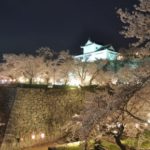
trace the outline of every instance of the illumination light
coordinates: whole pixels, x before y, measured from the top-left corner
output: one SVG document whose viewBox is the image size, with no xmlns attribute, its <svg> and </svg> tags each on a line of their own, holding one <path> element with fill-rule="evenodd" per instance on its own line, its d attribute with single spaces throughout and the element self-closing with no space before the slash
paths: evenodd
<svg viewBox="0 0 150 150">
<path fill-rule="evenodd" d="M 78 114 L 74 114 L 73 117 L 74 118 L 76 118 L 80 116 Z"/>
<path fill-rule="evenodd" d="M 144 123 L 144 126 L 147 127 L 148 125 L 148 123 Z"/>
<path fill-rule="evenodd" d="M 117 57 L 117 60 L 122 60 L 124 57 L 120 55 Z"/>
<path fill-rule="evenodd" d="M 147 121 L 150 125 L 150 119 L 149 119 Z"/>
<path fill-rule="evenodd" d="M 0 81 L 3 85 L 4 84 L 8 82 L 8 80 L 7 79 L 3 79 L 1 80 Z"/>
<path fill-rule="evenodd" d="M 22 83 L 28 82 L 28 79 L 22 76 L 18 78 L 18 80 L 21 84 Z"/>
<path fill-rule="evenodd" d="M 44 133 L 40 133 L 42 134 L 40 135 L 43 140 L 45 138 L 45 134 Z"/>
<path fill-rule="evenodd" d="M 136 51 L 136 55 L 139 55 L 138 51 L 137 53 Z"/>
<path fill-rule="evenodd" d="M 16 79 L 12 79 L 12 82 L 16 82 Z"/>
<path fill-rule="evenodd" d="M 40 77 L 37 77 L 33 80 L 36 82 L 38 83 L 36 84 L 44 83 L 45 80 L 44 79 Z"/>
<path fill-rule="evenodd" d="M 114 130 L 113 133 L 116 134 L 119 132 L 116 130 Z"/>
<path fill-rule="evenodd" d="M 4 126 L 6 124 L 4 123 L 0 123 L 0 126 Z"/>
<path fill-rule="evenodd" d="M 69 83 L 69 85 L 75 86 L 79 86 L 81 84 L 79 80 L 75 79 L 71 79 Z"/>
<path fill-rule="evenodd" d="M 123 125 L 119 122 L 117 122 L 117 127 L 121 128 L 120 127 Z"/>
<path fill-rule="evenodd" d="M 150 113 L 149 114 L 148 112 L 147 117 L 150 117 Z"/>
<path fill-rule="evenodd" d="M 112 81 L 112 84 L 116 85 L 118 81 L 118 79 L 116 78 L 112 78 L 111 83 Z"/>
<path fill-rule="evenodd" d="M 34 141 L 35 138 L 35 135 L 33 133 L 31 137 Z"/>
<path fill-rule="evenodd" d="M 139 124 L 137 122 L 135 125 L 136 128 L 139 128 Z"/>
</svg>

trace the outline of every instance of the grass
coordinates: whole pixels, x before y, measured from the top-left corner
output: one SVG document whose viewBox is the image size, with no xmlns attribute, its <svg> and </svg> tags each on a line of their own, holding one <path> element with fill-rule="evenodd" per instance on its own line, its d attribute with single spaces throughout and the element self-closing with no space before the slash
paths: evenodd
<svg viewBox="0 0 150 150">
<path fill-rule="evenodd" d="M 72 145 L 74 144 L 71 145 L 67 144 L 61 145 L 57 147 L 56 146 L 56 150 L 83 150 L 83 143 L 79 144 Z M 116 144 L 103 140 L 101 142 L 101 147 L 105 149 L 112 150 L 119 150 L 118 146 Z M 89 143 L 90 150 L 94 150 L 94 142 L 92 139 Z"/>
<path fill-rule="evenodd" d="M 109 142 L 105 140 L 102 140 L 101 143 L 102 148 L 109 150 L 120 150 L 120 149 L 115 143 Z M 63 146 L 59 145 L 61 146 L 56 147 L 56 150 L 83 150 L 83 146 L 79 145 L 72 146 L 62 145 Z M 136 149 L 137 147 L 137 139 L 133 138 L 129 138 L 125 140 L 124 139 L 123 143 L 128 146 Z M 148 150 L 148 149 L 150 150 L 150 144 L 149 140 L 150 142 L 149 138 L 148 140 L 144 140 L 141 144 L 139 148 L 144 150 Z M 90 145 L 90 149 L 93 150 L 94 150 L 94 142 L 92 143 L 91 141 Z"/>
<path fill-rule="evenodd" d="M 129 146 L 130 147 L 137 147 L 138 141 L 137 139 L 133 138 L 128 138 L 124 140 L 123 139 L 122 143 Z"/>
<path fill-rule="evenodd" d="M 148 140 L 146 141 L 144 141 L 141 145 L 142 148 L 144 149 L 148 149 L 149 148 L 150 150 L 150 141 Z"/>
<path fill-rule="evenodd" d="M 118 146 L 116 144 L 109 142 L 105 140 L 102 140 L 101 144 L 103 145 L 101 146 L 105 146 L 103 147 L 109 150 L 120 150 Z"/>
<path fill-rule="evenodd" d="M 145 150 L 150 150 L 150 131 L 146 130 L 142 136 L 142 141 L 139 146 L 139 147 L 138 146 L 138 139 L 136 138 L 127 138 L 122 141 L 122 143 L 130 147 L 132 147 L 136 149 L 137 149 L 137 147 L 139 148 Z M 56 150 L 83 150 L 83 143 L 80 143 L 80 144 L 76 142 L 72 143 L 64 144 L 53 146 L 49 144 L 47 144 L 39 146 L 26 149 L 24 150 L 48 150 L 48 147 L 56 147 Z M 103 139 L 101 141 L 101 145 L 104 149 L 111 150 L 120 150 L 118 146 L 116 144 Z M 94 150 L 94 140 L 91 140 L 89 143 L 90 150 Z"/>
<path fill-rule="evenodd" d="M 78 146 L 61 146 L 57 147 L 57 150 L 80 150 L 82 149 Z"/>
<path fill-rule="evenodd" d="M 141 149 L 146 150 L 144 149 L 148 150 L 149 149 L 150 150 L 150 131 L 149 130 L 145 130 L 143 134 L 141 135 L 140 135 L 139 139 L 137 138 L 126 138 L 126 139 L 122 141 L 122 143 L 129 146 L 130 147 L 134 147 L 135 148 L 139 147 Z"/>
<path fill-rule="evenodd" d="M 72 145 L 62 144 L 64 145 L 60 145 L 56 146 L 56 150 L 83 150 L 83 146 L 81 145 Z M 103 140 L 102 139 L 101 144 L 102 148 L 109 150 L 120 150 L 118 146 L 116 144 Z M 48 145 L 44 145 L 30 148 L 24 149 L 27 150 L 48 150 L 48 147 L 53 147 L 53 146 L 46 144 Z M 136 149 L 137 147 L 136 142 L 138 142 L 134 139 L 135 140 L 131 139 L 128 139 L 124 142 L 123 143 L 131 147 L 134 147 Z M 147 141 L 145 141 L 141 144 L 140 149 L 146 150 L 150 149 L 150 143 L 148 139 Z M 90 146 L 90 150 L 94 150 L 94 146 L 93 148 L 94 145 L 91 144 Z"/>
</svg>

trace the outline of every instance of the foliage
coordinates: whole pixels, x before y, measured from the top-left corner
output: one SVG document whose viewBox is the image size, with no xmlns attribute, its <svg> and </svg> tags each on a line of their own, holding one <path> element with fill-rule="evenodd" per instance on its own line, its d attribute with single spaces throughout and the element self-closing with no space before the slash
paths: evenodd
<svg viewBox="0 0 150 150">
<path fill-rule="evenodd" d="M 131 147 L 135 147 L 136 148 L 138 144 L 138 142 L 137 138 L 125 138 L 122 140 L 122 144 L 123 143 Z"/>
<path fill-rule="evenodd" d="M 49 59 L 53 58 L 54 54 L 54 51 L 52 50 L 48 47 L 42 47 L 37 50 L 36 51 L 38 55 L 44 57 L 45 61 Z"/>
<path fill-rule="evenodd" d="M 132 44 L 132 45 L 137 46 L 143 46 L 149 50 L 150 44 L 149 39 L 150 41 L 150 1 L 148 0 L 139 0 L 139 6 L 136 5 L 134 6 L 135 10 L 131 12 L 127 11 L 129 10 L 124 11 L 121 9 L 120 9 L 117 11 L 119 15 L 121 20 L 125 25 L 123 28 L 124 29 L 121 33 L 126 37 L 124 38 L 136 38 L 137 42 Z"/>
<path fill-rule="evenodd" d="M 141 146 L 142 148 L 147 149 L 150 147 L 149 140 L 145 141 L 141 144 Z"/>
<path fill-rule="evenodd" d="M 146 139 L 150 139 L 150 131 L 149 130 L 145 130 L 143 134 Z"/>
</svg>

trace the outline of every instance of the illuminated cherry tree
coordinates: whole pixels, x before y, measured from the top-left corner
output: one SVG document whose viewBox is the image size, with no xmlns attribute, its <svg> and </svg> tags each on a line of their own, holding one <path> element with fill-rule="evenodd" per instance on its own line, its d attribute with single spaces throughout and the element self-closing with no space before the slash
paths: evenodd
<svg viewBox="0 0 150 150">
<path fill-rule="evenodd" d="M 127 11 L 128 10 L 124 11 L 121 9 L 120 9 L 117 11 L 119 15 L 121 20 L 125 25 L 123 27 L 124 30 L 120 33 L 122 34 L 126 37 L 124 38 L 132 38 L 137 40 L 138 41 L 134 43 L 131 45 L 138 47 L 136 46 L 146 48 L 148 50 L 150 50 L 149 47 L 150 49 L 150 1 L 148 0 L 139 0 L 139 4 L 138 6 L 136 5 L 133 7 L 136 9 L 131 12 Z"/>
</svg>

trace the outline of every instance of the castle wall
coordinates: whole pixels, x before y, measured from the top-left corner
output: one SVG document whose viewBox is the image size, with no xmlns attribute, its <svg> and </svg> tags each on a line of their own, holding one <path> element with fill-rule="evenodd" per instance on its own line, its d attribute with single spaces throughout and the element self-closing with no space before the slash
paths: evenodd
<svg viewBox="0 0 150 150">
<path fill-rule="evenodd" d="M 16 94 L 16 98 L 13 105 L 7 126 L 4 139 L 1 148 L 1 150 L 14 150 L 33 145 L 37 143 L 42 143 L 47 141 L 51 141 L 61 135 L 61 128 L 73 115 L 77 113 L 81 110 L 82 102 L 84 97 L 82 92 L 81 91 L 81 90 L 76 89 L 72 90 L 56 89 L 46 89 L 48 90 L 42 89 L 21 88 L 17 88 Z M 45 136 L 42 140 L 41 135 L 42 133 Z M 35 135 L 35 139 L 31 139 L 34 137 Z"/>
</svg>

